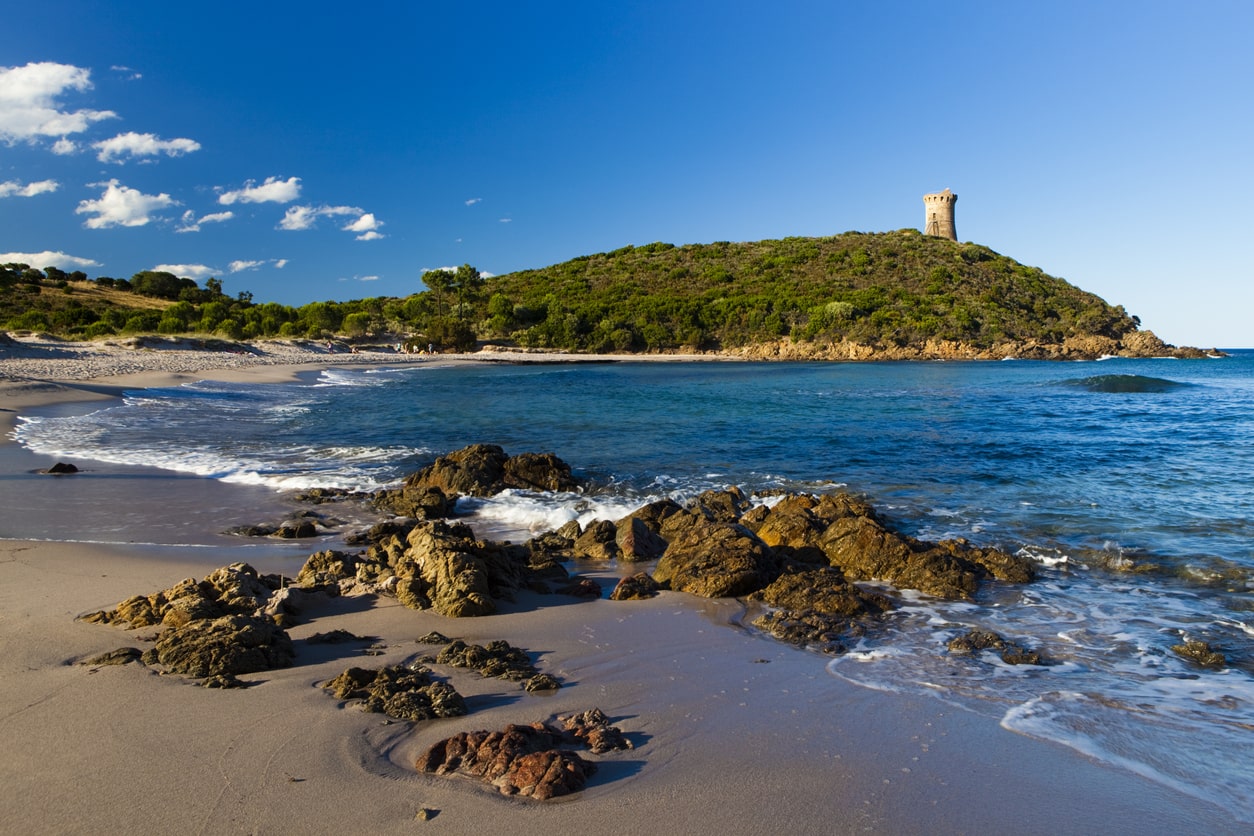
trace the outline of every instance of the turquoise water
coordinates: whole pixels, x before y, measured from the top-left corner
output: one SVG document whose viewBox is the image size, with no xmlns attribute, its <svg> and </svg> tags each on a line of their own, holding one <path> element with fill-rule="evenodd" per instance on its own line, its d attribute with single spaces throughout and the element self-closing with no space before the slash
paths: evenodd
<svg viewBox="0 0 1254 836">
<path fill-rule="evenodd" d="M 736 484 L 748 490 L 827 490 L 839 485 L 864 494 L 900 527 L 925 538 L 957 536 L 1027 554 L 1039 561 L 1042 578 L 1023 588 L 991 587 L 974 603 L 949 604 L 907 594 L 886 630 L 828 665 L 832 674 L 874 688 L 925 693 L 998 716 L 1010 730 L 1061 742 L 1185 792 L 1215 800 L 1254 821 L 1254 771 L 1243 754 L 1254 738 L 1254 526 L 1254 351 L 1219 360 L 868 364 L 636 363 L 334 370 L 297 385 L 206 384 L 132 393 L 121 406 L 23 419 L 16 438 L 33 451 L 68 459 L 160 468 L 255 489 L 319 485 L 370 488 L 393 484 L 437 455 L 474 442 L 500 443 L 508 452 L 554 451 L 594 486 L 583 495 L 542 496 L 513 494 L 461 506 L 484 534 L 520 539 L 570 519 L 614 518 L 657 496 L 687 497 L 707 488 Z M 991 657 L 955 660 L 943 652 L 946 639 L 973 626 L 994 629 L 1046 653 L 1056 665 L 1012 668 Z M 1184 637 L 1207 640 L 1227 654 L 1231 666 L 1218 672 L 1193 669 L 1169 650 Z"/>
</svg>

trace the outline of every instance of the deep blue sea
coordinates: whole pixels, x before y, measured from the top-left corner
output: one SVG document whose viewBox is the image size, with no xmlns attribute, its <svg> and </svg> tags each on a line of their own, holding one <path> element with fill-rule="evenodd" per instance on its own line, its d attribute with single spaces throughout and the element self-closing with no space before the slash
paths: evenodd
<svg viewBox="0 0 1254 836">
<path fill-rule="evenodd" d="M 32 451 L 71 460 L 164 468 L 204 479 L 279 490 L 319 485 L 369 489 L 393 484 L 441 454 L 478 441 L 500 444 L 509 452 L 554 451 L 595 486 L 581 495 L 511 495 L 463 503 L 480 534 L 518 540 L 572 519 L 615 518 L 659 496 L 683 499 L 709 488 L 736 484 L 749 491 L 849 489 L 864 495 L 891 520 L 914 535 L 930 539 L 955 536 L 1029 555 L 1039 563 L 1041 579 L 1024 587 L 991 587 L 974 603 L 945 603 L 906 593 L 886 630 L 835 661 L 815 656 L 834 675 L 871 688 L 925 694 L 995 716 L 1010 730 L 1058 742 L 1194 795 L 1215 801 L 1254 822 L 1254 646 L 1254 352 L 1236 352 L 1227 359 L 873 364 L 643 363 L 472 366 L 328 371 L 300 383 L 256 385 L 210 383 L 132 392 L 123 403 L 23 418 L 15 437 Z M 944 652 L 946 640 L 973 627 L 988 628 L 1042 651 L 1054 665 L 1011 667 L 994 657 L 954 658 Z M 1197 670 L 1169 650 L 1187 637 L 1209 641 L 1231 660 L 1223 671 Z"/>
</svg>

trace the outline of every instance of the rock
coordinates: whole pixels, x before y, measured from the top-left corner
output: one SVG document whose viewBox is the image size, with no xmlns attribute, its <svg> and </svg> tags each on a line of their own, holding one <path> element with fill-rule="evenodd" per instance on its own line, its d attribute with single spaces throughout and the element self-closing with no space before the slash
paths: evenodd
<svg viewBox="0 0 1254 836">
<path fill-rule="evenodd" d="M 40 472 L 51 475 L 69 475 L 79 473 L 79 469 L 74 464 L 59 462 Z"/>
<path fill-rule="evenodd" d="M 477 541 L 469 527 L 460 524 L 450 525 L 441 521 L 419 523 L 408 535 L 406 551 L 394 561 L 393 568 L 398 578 L 396 590 L 398 599 L 407 606 L 421 609 L 428 606 L 449 617 L 462 617 L 486 615 L 496 612 L 494 597 L 508 598 L 531 579 L 526 548 Z"/>
<path fill-rule="evenodd" d="M 1002 659 L 1006 664 L 1017 665 L 1021 664 L 1036 665 L 1044 665 L 1045 661 L 1039 652 L 1026 649 L 1017 644 L 1008 641 L 998 634 L 991 631 L 973 629 L 950 640 L 947 644 L 948 652 L 957 655 L 965 655 L 987 650 L 999 651 Z"/>
<path fill-rule="evenodd" d="M 655 568 L 654 579 L 673 590 L 688 592 L 706 597 L 731 597 L 749 594 L 768 585 L 779 574 L 779 560 L 767 545 L 745 527 L 732 523 L 701 520 L 675 535 Z"/>
<path fill-rule="evenodd" d="M 667 549 L 667 541 L 651 528 L 643 518 L 628 516 L 617 523 L 615 527 L 615 542 L 620 560 L 635 562 L 657 560 Z"/>
<path fill-rule="evenodd" d="M 523 685 L 524 690 L 530 693 L 557 690 L 561 688 L 560 681 L 548 673 L 538 673 L 525 681 Z"/>
<path fill-rule="evenodd" d="M 647 526 L 650 531 L 660 534 L 666 520 L 684 509 L 674 500 L 668 498 L 652 502 L 635 510 L 623 519 L 639 519 Z"/>
<path fill-rule="evenodd" d="M 322 686 L 340 699 L 361 699 L 363 710 L 387 715 L 395 718 L 414 722 L 444 717 L 463 716 L 468 713 L 464 698 L 449 684 L 433 679 L 430 671 L 421 667 L 412 669 L 401 666 L 389 666 L 373 671 L 360 668 L 350 668 Z"/>
<path fill-rule="evenodd" d="M 140 661 L 143 653 L 138 647 L 123 647 L 81 660 L 79 665 L 90 666 L 98 666 L 121 665 Z"/>
<path fill-rule="evenodd" d="M 230 674 L 220 674 L 207 677 L 201 683 L 202 687 L 220 689 L 229 689 L 246 688 L 253 684 L 239 679 L 235 676 Z"/>
<path fill-rule="evenodd" d="M 220 618 L 194 620 L 180 626 L 166 629 L 158 639 L 153 649 L 155 660 L 171 672 L 197 677 L 225 674 L 237 675 L 291 666 L 294 658 L 293 646 L 289 635 L 268 619 L 241 615 L 228 615 Z"/>
<path fill-rule="evenodd" d="M 821 536 L 832 520 L 814 513 L 814 509 L 820 506 L 822 500 L 808 495 L 787 495 L 772 507 L 759 506 L 741 520 L 768 545 L 800 562 L 821 565 L 828 562 L 820 544 Z"/>
<path fill-rule="evenodd" d="M 1219 669 L 1226 667 L 1228 663 L 1226 658 L 1221 652 L 1217 651 L 1207 643 L 1199 640 L 1187 640 L 1183 643 L 1171 646 L 1172 651 L 1182 658 L 1204 668 Z"/>
<path fill-rule="evenodd" d="M 541 801 L 566 795 L 581 790 L 596 767 L 573 752 L 557 748 L 562 742 L 561 736 L 539 724 L 528 726 L 510 724 L 501 732 L 482 731 L 462 733 L 436 743 L 416 763 L 417 771 L 444 775 L 456 773 L 474 777 L 496 787 L 505 795 L 529 796 Z"/>
<path fill-rule="evenodd" d="M 610 751 L 632 749 L 633 745 L 623 734 L 620 729 L 611 724 L 608 717 L 597 707 L 578 713 L 558 718 L 570 738 L 583 742 L 593 753 L 599 754 Z"/>
<path fill-rule="evenodd" d="M 321 632 L 310 635 L 304 640 L 310 644 L 337 644 L 357 642 L 368 642 L 377 640 L 377 637 L 365 636 L 359 636 L 349 631 L 341 629 L 336 629 L 326 632 Z"/>
<path fill-rule="evenodd" d="M 317 524 L 312 519 L 296 519 L 285 521 L 279 524 L 271 535 L 283 539 L 306 539 L 318 536 Z"/>
<path fill-rule="evenodd" d="M 476 444 L 438 458 L 433 464 L 407 478 L 405 482 L 406 488 L 420 488 L 435 487 L 446 493 L 455 493 L 476 496 L 489 496 L 511 488 L 532 491 L 574 491 L 580 488 L 578 481 L 574 479 L 567 464 L 551 453 L 536 454 L 527 452 L 510 458 L 498 445 Z"/>
<path fill-rule="evenodd" d="M 556 534 L 572 542 L 579 537 L 582 532 L 581 526 L 577 520 L 570 520 L 557 529 Z"/>
<path fill-rule="evenodd" d="M 272 595 L 268 602 L 261 610 L 262 614 L 275 618 L 282 616 L 294 621 L 312 607 L 324 605 L 332 598 L 339 596 L 339 586 L 333 586 L 316 590 L 308 590 L 300 587 L 292 586 L 283 588 Z"/>
<path fill-rule="evenodd" d="M 296 582 L 303 587 L 318 589 L 334 587 L 338 590 L 339 581 L 355 579 L 357 570 L 357 566 L 361 562 L 357 556 L 335 550 L 328 550 L 311 554 L 297 575 Z"/>
<path fill-rule="evenodd" d="M 576 578 L 570 583 L 557 589 L 555 593 L 569 596 L 594 599 L 600 598 L 602 593 L 601 587 L 595 580 L 588 578 Z"/>
<path fill-rule="evenodd" d="M 374 495 L 372 502 L 379 509 L 399 516 L 421 520 L 444 519 L 454 515 L 456 496 L 449 496 L 436 485 L 412 486 L 407 485 L 397 489 L 381 490 Z"/>
<path fill-rule="evenodd" d="M 892 601 L 882 594 L 863 590 L 847 581 L 840 570 L 829 567 L 782 574 L 768 586 L 750 596 L 774 607 L 801 612 L 811 611 L 827 615 L 837 615 L 849 618 L 876 616 L 894 608 Z"/>
<path fill-rule="evenodd" d="M 567 492 L 578 491 L 581 485 L 573 478 L 570 466 L 552 453 L 523 453 L 507 458 L 504 464 L 503 480 L 506 487 L 534 491 Z"/>
<path fill-rule="evenodd" d="M 458 774 L 474 777 L 497 788 L 505 795 L 528 796 L 542 801 L 580 791 L 596 766 L 566 747 L 579 746 L 598 752 L 632 748 L 619 729 L 613 727 L 598 709 L 592 710 L 560 719 L 566 725 L 562 731 L 537 722 L 529 725 L 509 725 L 502 731 L 464 732 L 436 743 L 416 761 L 417 771 L 441 775 Z"/>
<path fill-rule="evenodd" d="M 623 600 L 644 599 L 656 597 L 661 587 L 648 573 L 642 572 L 631 576 L 622 578 L 615 587 L 610 596 L 611 600 L 619 601 Z"/>
<path fill-rule="evenodd" d="M 458 640 L 452 642 L 437 655 L 436 661 L 441 664 L 474 669 L 485 677 L 519 681 L 529 680 L 538 673 L 525 650 L 511 646 L 508 642 L 501 640 L 489 642 L 486 646 L 471 644 Z"/>
<path fill-rule="evenodd" d="M 748 508 L 748 499 L 740 488 L 733 486 L 721 491 L 710 490 L 702 493 L 691 502 L 688 509 L 713 522 L 736 522 Z"/>
<path fill-rule="evenodd" d="M 576 558 L 591 560 L 609 561 L 619 556 L 619 550 L 617 542 L 618 530 L 614 523 L 607 520 L 594 520 L 587 526 L 583 532 L 574 542 L 572 550 Z"/>
<path fill-rule="evenodd" d="M 189 577 L 166 590 L 147 596 L 133 596 L 120 603 L 115 609 L 86 614 L 81 619 L 95 623 L 124 624 L 131 629 L 158 625 L 179 626 L 195 620 L 217 618 L 229 614 L 252 615 L 263 607 L 273 593 L 270 586 L 249 564 L 237 563 L 219 569 L 199 582 Z"/>
<path fill-rule="evenodd" d="M 432 631 L 419 638 L 415 641 L 422 644 L 443 645 L 450 644 L 453 640 L 437 631 Z"/>
<path fill-rule="evenodd" d="M 845 639 L 859 637 L 865 633 L 864 626 L 847 617 L 808 611 L 777 610 L 761 615 L 752 622 L 754 626 L 777 639 L 801 647 L 810 647 L 829 654 L 839 654 L 846 652 Z"/>
</svg>

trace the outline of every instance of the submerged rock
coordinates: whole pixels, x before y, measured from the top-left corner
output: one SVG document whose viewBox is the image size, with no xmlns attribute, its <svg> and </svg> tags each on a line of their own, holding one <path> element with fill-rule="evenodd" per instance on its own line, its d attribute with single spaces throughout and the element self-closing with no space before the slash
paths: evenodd
<svg viewBox="0 0 1254 836">
<path fill-rule="evenodd" d="M 1182 643 L 1171 646 L 1172 651 L 1182 658 L 1204 668 L 1219 669 L 1226 667 L 1228 663 L 1226 657 L 1206 642 L 1198 640 L 1187 640 Z"/>
<path fill-rule="evenodd" d="M 1016 665 L 1022 664 L 1033 665 L 1047 664 L 1041 654 L 1004 639 L 1001 635 L 991 631 L 974 629 L 950 640 L 947 645 L 948 652 L 957 655 L 973 654 L 985 650 L 997 650 L 1005 664 Z"/>
</svg>

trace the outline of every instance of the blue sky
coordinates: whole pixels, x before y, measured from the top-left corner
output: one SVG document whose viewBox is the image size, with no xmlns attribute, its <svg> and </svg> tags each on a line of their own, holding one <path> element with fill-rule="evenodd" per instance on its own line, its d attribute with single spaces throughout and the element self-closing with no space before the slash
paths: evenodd
<svg viewBox="0 0 1254 836">
<path fill-rule="evenodd" d="M 161 3 L 44 2 L 12 4 L 2 15 L 5 47 L 0 57 L 0 261 L 27 254 L 33 263 L 120 277 L 159 267 L 199 280 L 216 275 L 227 293 L 292 304 L 416 292 L 423 270 L 468 263 L 495 275 L 652 240 L 680 244 L 920 227 L 924 192 L 956 191 L 958 234 L 1122 304 L 1169 343 L 1254 347 L 1250 198 L 1254 182 L 1254 2 L 651 2 Z"/>
</svg>

